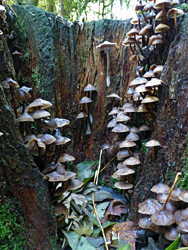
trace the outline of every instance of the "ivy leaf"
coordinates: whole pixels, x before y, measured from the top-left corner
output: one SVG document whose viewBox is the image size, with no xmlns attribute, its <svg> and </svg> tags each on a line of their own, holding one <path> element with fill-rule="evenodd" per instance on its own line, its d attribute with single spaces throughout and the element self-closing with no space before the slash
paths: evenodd
<svg viewBox="0 0 188 250">
<path fill-rule="evenodd" d="M 87 241 L 85 237 L 82 236 L 79 242 L 76 250 L 96 250 L 96 249 L 92 244 Z"/>
<path fill-rule="evenodd" d="M 87 215 L 85 215 L 79 222 L 78 221 L 79 225 L 75 230 L 75 232 L 81 236 L 82 235 L 90 236 L 93 232 L 93 223 L 89 216 Z"/>
<path fill-rule="evenodd" d="M 85 184 L 93 177 L 94 173 L 94 167 L 97 162 L 93 161 L 86 161 L 82 162 L 76 165 L 77 173 L 77 178 L 79 179 Z"/>
<path fill-rule="evenodd" d="M 79 241 L 79 237 L 80 237 L 77 233 L 70 231 L 64 231 L 63 229 L 63 233 L 67 239 L 69 244 L 72 249 L 73 250 L 77 250 L 77 246 Z"/>
</svg>

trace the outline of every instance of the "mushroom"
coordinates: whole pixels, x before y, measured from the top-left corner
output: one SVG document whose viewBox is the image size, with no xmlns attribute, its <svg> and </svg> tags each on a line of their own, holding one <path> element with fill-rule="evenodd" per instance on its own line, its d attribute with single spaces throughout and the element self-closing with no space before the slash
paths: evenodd
<svg viewBox="0 0 188 250">
<path fill-rule="evenodd" d="M 172 213 L 169 212 L 165 210 L 161 210 L 161 211 L 155 213 L 151 216 L 151 220 L 155 225 L 164 226 L 169 226 L 173 224 L 174 222 L 175 224 L 175 219 Z"/>
<path fill-rule="evenodd" d="M 170 18 L 174 19 L 174 23 L 176 31 L 176 34 L 178 32 L 177 25 L 177 17 L 183 16 L 185 14 L 183 10 L 175 8 L 170 9 L 167 13 L 167 17 Z"/>
<path fill-rule="evenodd" d="M 151 140 L 146 143 L 146 147 L 151 147 L 152 149 L 152 158 L 154 162 L 155 159 L 155 147 L 161 146 L 159 145 L 161 144 L 157 141 L 155 140 Z"/>
<path fill-rule="evenodd" d="M 106 41 L 102 42 L 104 43 L 99 44 L 96 48 L 101 50 L 105 50 L 107 58 L 107 71 L 106 75 L 107 77 L 106 79 L 107 87 L 111 86 L 110 85 L 110 79 L 109 68 L 110 64 L 109 57 L 109 48 L 114 47 L 118 44 L 117 43 L 113 43 Z"/>
<path fill-rule="evenodd" d="M 169 193 L 170 189 L 171 188 L 167 185 L 162 183 L 157 183 L 159 184 L 154 185 L 151 190 L 153 192 L 159 194 L 165 193 Z"/>
<path fill-rule="evenodd" d="M 141 218 L 138 222 L 138 224 L 141 228 L 146 229 L 150 229 L 150 227 L 152 223 L 150 218 L 148 217 L 143 217 L 145 218 Z"/>
<path fill-rule="evenodd" d="M 89 103 L 92 103 L 92 100 L 88 97 L 84 96 L 80 101 L 79 104 L 83 104 L 83 108 L 85 112 L 85 113 L 90 114 L 89 105 Z M 87 135 L 91 134 L 91 130 L 89 120 L 86 124 L 86 135 Z"/>
<path fill-rule="evenodd" d="M 167 229 L 164 234 L 165 238 L 171 241 L 174 241 L 178 238 L 179 234 L 176 229 L 177 228 L 171 227 Z"/>
<path fill-rule="evenodd" d="M 157 9 L 162 9 L 164 18 L 164 24 L 166 21 L 166 12 L 165 7 L 171 7 L 171 0 L 157 0 L 155 3 L 154 8 Z"/>
<path fill-rule="evenodd" d="M 92 93 L 93 91 L 97 91 L 97 90 L 93 85 L 89 84 L 84 88 L 83 92 L 84 91 L 85 92 L 89 92 L 89 96 L 90 100 L 92 97 Z M 88 110 L 89 113 L 88 114 L 91 125 L 93 122 L 93 117 L 91 111 L 92 110 Z"/>
<path fill-rule="evenodd" d="M 162 209 L 162 206 L 157 200 L 151 199 L 150 198 L 146 200 L 138 205 L 139 208 L 138 213 L 151 215 L 154 214 Z"/>
</svg>

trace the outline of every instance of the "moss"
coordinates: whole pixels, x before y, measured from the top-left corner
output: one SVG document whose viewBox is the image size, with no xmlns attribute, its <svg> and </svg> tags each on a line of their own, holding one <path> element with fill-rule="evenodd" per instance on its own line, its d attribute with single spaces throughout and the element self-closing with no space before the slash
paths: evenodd
<svg viewBox="0 0 188 250">
<path fill-rule="evenodd" d="M 181 188 L 185 190 L 188 190 L 188 133 L 186 137 L 186 142 L 187 144 L 186 149 L 181 158 L 182 164 L 183 164 L 182 171 L 183 177 L 179 180 L 178 185 Z"/>
<path fill-rule="evenodd" d="M 50 241 L 52 250 L 57 250 L 58 249 L 57 242 L 57 238 L 55 237 L 51 237 Z"/>
<path fill-rule="evenodd" d="M 0 205 L 0 249 L 3 250 L 20 250 L 24 249 L 25 242 L 24 237 L 22 234 L 24 230 L 22 223 L 19 222 L 18 213 L 17 215 L 16 209 L 12 204 L 8 203 L 4 203 Z"/>
</svg>

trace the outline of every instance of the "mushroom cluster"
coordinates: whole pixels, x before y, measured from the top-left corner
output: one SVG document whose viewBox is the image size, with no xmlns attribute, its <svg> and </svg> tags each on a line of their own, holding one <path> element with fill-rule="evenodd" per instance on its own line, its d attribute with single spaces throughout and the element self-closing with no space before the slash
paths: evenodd
<svg viewBox="0 0 188 250">
<path fill-rule="evenodd" d="M 158 183 L 152 187 L 151 191 L 157 194 L 157 199 L 152 199 L 150 198 L 139 204 L 139 208 L 138 212 L 144 215 L 146 217 L 141 218 L 138 223 L 139 226 L 144 229 L 148 229 L 161 234 L 168 240 L 167 243 L 176 240 L 181 233 L 181 241 L 184 246 L 188 246 L 188 190 L 183 190 L 179 188 L 174 189 L 174 190 L 167 185 L 162 183 Z"/>
</svg>

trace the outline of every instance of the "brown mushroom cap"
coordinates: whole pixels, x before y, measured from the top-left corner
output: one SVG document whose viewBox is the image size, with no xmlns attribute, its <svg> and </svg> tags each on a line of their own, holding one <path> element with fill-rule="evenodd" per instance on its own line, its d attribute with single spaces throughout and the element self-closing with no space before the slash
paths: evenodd
<svg viewBox="0 0 188 250">
<path fill-rule="evenodd" d="M 25 110 L 23 114 L 17 118 L 18 122 L 33 122 L 34 120 L 31 115 L 27 113 L 27 110 Z"/>
<path fill-rule="evenodd" d="M 138 224 L 141 228 L 146 229 L 150 229 L 150 227 L 152 223 L 150 218 L 146 217 L 145 218 L 141 218 L 138 222 Z"/>
<path fill-rule="evenodd" d="M 139 34 L 139 30 L 137 28 L 133 28 L 125 35 L 129 38 L 133 36 L 135 36 Z"/>
<path fill-rule="evenodd" d="M 170 8 L 172 9 L 168 10 L 167 15 L 168 18 L 170 18 L 174 19 L 175 17 L 176 14 L 176 17 L 179 17 L 184 15 L 185 14 L 183 10 L 175 8 Z"/>
<path fill-rule="evenodd" d="M 115 118 L 114 118 L 107 124 L 107 128 L 114 128 L 117 124 L 117 122 Z"/>
<path fill-rule="evenodd" d="M 14 88 L 19 88 L 20 87 L 18 83 L 11 78 L 7 78 L 6 80 L 1 83 L 2 87 L 5 88 L 9 88 L 10 86 Z"/>
<path fill-rule="evenodd" d="M 154 185 L 151 190 L 153 192 L 159 194 L 165 193 L 169 193 L 170 189 L 171 188 L 167 185 L 162 183 L 157 183 L 159 184 Z"/>
<path fill-rule="evenodd" d="M 118 95 L 115 93 L 111 93 L 113 94 L 107 95 L 107 98 L 115 98 L 119 100 L 122 100 L 122 98 Z"/>
<path fill-rule="evenodd" d="M 162 205 L 156 200 L 152 199 L 148 199 L 138 205 L 139 209 L 138 212 L 142 214 L 146 214 L 150 215 L 154 214 L 162 209 Z"/>
<path fill-rule="evenodd" d="M 114 47 L 116 47 L 117 43 L 113 43 L 106 41 L 104 41 L 104 42 L 100 44 L 97 46 L 95 47 L 98 49 L 103 50 L 107 48 Z"/>
<path fill-rule="evenodd" d="M 162 39 L 155 39 L 152 43 L 153 47 L 154 45 L 163 44 L 164 43 Z"/>
<path fill-rule="evenodd" d="M 166 239 L 171 240 L 169 241 L 174 241 L 178 238 L 179 234 L 176 229 L 177 228 L 171 227 L 168 229 L 166 230 L 168 231 L 165 231 L 164 235 Z"/>
<path fill-rule="evenodd" d="M 84 97 L 80 100 L 79 104 L 91 103 L 92 101 L 90 98 L 85 96 L 86 97 Z"/>
<path fill-rule="evenodd" d="M 66 175 L 59 174 L 58 172 L 54 171 L 45 175 L 47 178 L 49 182 L 63 182 L 68 180 L 76 176 L 76 173 L 74 173 L 70 171 L 66 171 L 65 174 Z"/>
<path fill-rule="evenodd" d="M 58 129 L 59 128 L 60 128 L 70 124 L 70 121 L 64 118 L 53 118 L 55 119 L 51 119 L 56 123 Z"/>
<path fill-rule="evenodd" d="M 115 115 L 119 113 L 119 109 L 116 107 L 115 107 L 107 114 L 110 115 Z"/>
<path fill-rule="evenodd" d="M 135 92 L 143 93 L 148 92 L 149 92 L 151 91 L 144 86 L 146 85 L 141 85 L 135 88 Z"/>
<path fill-rule="evenodd" d="M 112 130 L 112 132 L 119 133 L 124 133 L 129 131 L 129 130 L 128 126 L 125 125 L 121 123 L 118 123 Z"/>
<path fill-rule="evenodd" d="M 171 0 L 156 0 L 154 7 L 156 9 L 161 9 L 163 4 L 167 7 L 171 7 Z"/>
<path fill-rule="evenodd" d="M 135 134 L 139 132 L 139 129 L 137 127 L 133 126 L 130 128 L 130 133 L 134 133 Z"/>
<path fill-rule="evenodd" d="M 41 109 L 37 110 L 36 110 L 32 113 L 31 114 L 32 118 L 35 119 L 39 119 L 51 116 L 51 115 L 48 111 L 44 110 L 39 110 Z"/>
<path fill-rule="evenodd" d="M 49 145 L 55 142 L 56 140 L 56 138 L 50 134 L 44 134 L 43 136 L 42 134 L 41 140 L 44 144 Z"/>
<path fill-rule="evenodd" d="M 163 82 L 162 80 L 155 78 L 153 78 L 145 84 L 146 89 L 147 88 L 150 87 L 161 86 Z"/>
<path fill-rule="evenodd" d="M 157 25 L 157 27 L 155 29 L 155 33 L 159 33 L 164 32 L 169 30 L 170 28 L 168 25 L 164 24 L 160 23 L 162 24 Z"/>
<path fill-rule="evenodd" d="M 121 161 L 121 160 L 125 159 L 125 158 L 130 156 L 128 150 L 122 150 L 124 151 L 119 151 L 117 154 L 117 160 Z"/>
<path fill-rule="evenodd" d="M 141 132 L 150 130 L 150 127 L 147 125 L 141 125 L 139 128 L 140 133 Z"/>
<path fill-rule="evenodd" d="M 147 71 L 144 75 L 144 78 L 150 78 L 154 77 L 154 74 L 152 70 Z"/>
<path fill-rule="evenodd" d="M 75 159 L 76 158 L 68 154 L 64 153 L 59 159 L 58 162 L 61 162 L 74 161 Z"/>
<path fill-rule="evenodd" d="M 180 214 L 183 219 L 188 220 L 188 208 L 181 210 Z"/>
<path fill-rule="evenodd" d="M 36 99 L 31 103 L 27 106 L 28 112 L 34 112 L 32 111 L 36 108 L 44 109 L 49 108 L 53 105 L 48 101 L 44 100 L 40 98 Z"/>
<path fill-rule="evenodd" d="M 162 10 L 160 11 L 159 11 L 155 18 L 155 20 L 160 21 L 163 19 L 164 15 Z"/>
<path fill-rule="evenodd" d="M 140 164 L 140 160 L 135 157 L 130 157 L 124 161 L 123 164 L 125 164 L 129 166 L 133 166 L 138 165 Z"/>
<path fill-rule="evenodd" d="M 141 103 L 145 104 L 146 103 L 151 103 L 159 101 L 159 98 L 155 96 L 147 96 L 149 97 L 145 97 L 142 101 Z"/>
<path fill-rule="evenodd" d="M 117 182 L 113 185 L 117 188 L 120 189 L 125 190 L 133 188 L 133 185 L 125 182 Z"/>
<path fill-rule="evenodd" d="M 131 117 L 125 114 L 123 113 L 125 112 L 119 112 L 116 117 L 117 118 L 115 118 L 117 122 L 126 122 L 132 119 L 131 118 Z"/>
<path fill-rule="evenodd" d="M 152 25 L 150 24 L 148 24 L 142 28 L 139 33 L 139 35 L 145 36 L 143 35 L 145 35 L 152 29 Z"/>
<path fill-rule="evenodd" d="M 71 179 L 70 179 L 64 184 L 64 188 L 67 190 L 75 190 L 83 186 L 83 182 L 80 180 L 73 178 Z"/>
<path fill-rule="evenodd" d="M 56 137 L 55 145 L 63 145 L 69 142 L 70 140 L 71 142 L 71 139 L 66 137 L 60 136 L 56 136 L 55 139 Z"/>
<path fill-rule="evenodd" d="M 181 241 L 183 244 L 183 245 L 188 247 L 188 234 L 181 234 Z"/>
<path fill-rule="evenodd" d="M 88 115 L 86 113 L 82 112 L 81 112 L 77 115 L 76 119 L 80 119 L 88 117 Z"/>
<path fill-rule="evenodd" d="M 165 210 L 171 212 L 173 214 L 177 211 L 178 205 L 175 203 L 171 201 L 169 201 L 166 203 Z"/>
<path fill-rule="evenodd" d="M 160 146 L 160 143 L 158 141 L 154 140 L 151 140 L 146 143 L 146 147 L 151 147 Z"/>
<path fill-rule="evenodd" d="M 161 210 L 161 211 L 154 213 L 151 217 L 151 221 L 155 224 L 161 226 L 169 226 L 173 224 L 174 222 L 175 224 L 175 219 L 172 213 L 169 212 L 165 210 Z"/>
<path fill-rule="evenodd" d="M 159 75 L 160 76 L 163 70 L 164 66 L 163 65 L 159 65 L 153 70 L 154 76 Z"/>
<path fill-rule="evenodd" d="M 117 170 L 117 174 L 120 176 L 124 176 L 132 174 L 136 173 L 134 172 L 136 171 L 132 169 L 127 167 L 125 167 Z"/>
<path fill-rule="evenodd" d="M 188 220 L 183 220 L 179 222 L 178 225 L 180 230 L 187 233 L 188 231 Z"/>
<path fill-rule="evenodd" d="M 130 141 L 124 140 L 126 141 L 121 142 L 119 146 L 121 148 L 127 148 L 136 146 L 136 143 Z"/>
<path fill-rule="evenodd" d="M 142 113 L 148 113 L 149 111 L 146 105 L 144 104 L 142 104 L 138 106 L 137 112 Z"/>
<path fill-rule="evenodd" d="M 89 91 L 97 91 L 97 90 L 93 85 L 89 84 L 84 88 L 83 92 L 84 91 L 86 92 Z"/>
<path fill-rule="evenodd" d="M 157 199 L 160 203 L 164 204 L 165 203 L 168 196 L 168 193 L 161 193 L 157 195 Z"/>
<path fill-rule="evenodd" d="M 184 209 L 181 209 L 177 210 L 174 214 L 174 215 L 176 223 L 177 224 L 179 224 L 180 221 L 184 220 L 181 215 L 181 211 Z"/>
<path fill-rule="evenodd" d="M 184 190 L 186 191 L 182 191 L 178 196 L 179 199 L 187 203 L 188 203 L 188 190 Z"/>
<path fill-rule="evenodd" d="M 63 204 L 57 204 L 59 205 L 55 205 L 55 214 L 59 215 L 63 215 L 61 214 L 68 216 L 68 211 L 67 207 Z"/>
<path fill-rule="evenodd" d="M 133 38 L 125 38 L 122 43 L 123 47 L 124 45 L 125 47 L 130 45 L 131 44 L 137 43 L 135 42 L 137 41 Z"/>
<path fill-rule="evenodd" d="M 182 190 L 181 188 L 177 188 L 173 190 L 170 196 L 170 200 L 175 201 L 180 201 L 179 197 L 178 199 L 179 194 L 183 191 Z"/>
<path fill-rule="evenodd" d="M 142 85 L 143 84 L 147 83 L 148 81 L 146 78 L 142 77 L 137 77 L 137 78 L 132 81 L 131 80 L 130 86 Z"/>
<path fill-rule="evenodd" d="M 126 138 L 127 141 L 138 141 L 139 140 L 139 136 L 135 133 L 129 133 Z"/>
</svg>

